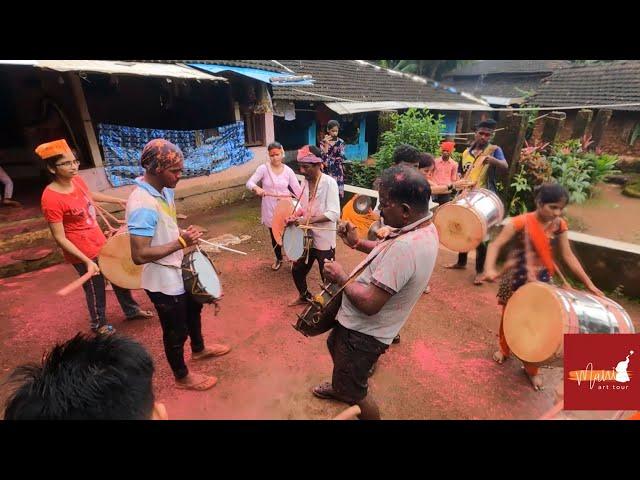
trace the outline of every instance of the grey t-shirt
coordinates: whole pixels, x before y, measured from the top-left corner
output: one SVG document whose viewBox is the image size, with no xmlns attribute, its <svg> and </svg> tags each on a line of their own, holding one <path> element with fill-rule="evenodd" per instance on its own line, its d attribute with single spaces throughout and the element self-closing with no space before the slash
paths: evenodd
<svg viewBox="0 0 640 480">
<path fill-rule="evenodd" d="M 434 267 L 438 251 L 439 240 L 437 231 L 434 224 L 406 233 L 397 239 L 371 262 L 355 281 L 367 285 L 372 283 L 393 295 L 376 315 L 368 316 L 359 310 L 351 303 L 346 294 L 343 295 L 341 307 L 337 315 L 338 322 L 347 328 L 370 335 L 382 342 L 389 345 L 405 323 L 413 308 L 427 286 Z M 360 265 L 353 270 L 356 270 L 380 249 L 385 247 L 385 241 L 374 249 Z"/>
</svg>

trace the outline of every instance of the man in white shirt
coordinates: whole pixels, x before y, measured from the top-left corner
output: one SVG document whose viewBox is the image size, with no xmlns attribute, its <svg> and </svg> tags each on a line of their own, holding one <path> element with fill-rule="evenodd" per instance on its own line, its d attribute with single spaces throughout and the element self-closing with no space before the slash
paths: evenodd
<svg viewBox="0 0 640 480">
<path fill-rule="evenodd" d="M 382 216 L 388 226 L 398 230 L 393 232 L 384 240 L 379 242 L 359 239 L 355 227 L 348 222 L 343 239 L 348 246 L 370 254 L 353 272 L 370 262 L 361 274 L 351 282 L 347 282 L 349 276 L 337 262 L 332 261 L 325 263 L 325 274 L 328 280 L 344 288 L 341 307 L 337 315 L 337 323 L 326 341 L 334 364 L 332 380 L 313 388 L 313 394 L 320 398 L 329 398 L 360 406 L 362 419 L 380 419 L 380 412 L 368 390 L 369 371 L 387 349 L 406 321 L 429 281 L 437 256 L 439 239 L 428 208 L 431 191 L 427 180 L 414 168 L 397 165 L 383 172 L 379 189 Z"/>
<path fill-rule="evenodd" d="M 191 226 L 185 230 L 178 229 L 173 191 L 184 170 L 184 157 L 179 147 L 163 139 L 155 139 L 146 144 L 141 155 L 141 164 L 145 171 L 144 176 L 136 179 L 137 188 L 131 194 L 127 202 L 126 215 L 130 237 L 132 259 L 136 265 L 144 264 L 141 284 L 157 310 L 163 333 L 164 349 L 178 388 L 202 391 L 213 387 L 218 382 L 216 377 L 189 372 L 184 360 L 184 344 L 189 336 L 193 360 L 201 360 L 225 354 L 231 350 L 228 346 L 216 344 L 205 347 L 201 329 L 201 311 L 203 306 L 185 291 L 182 274 L 183 249 L 196 244 L 203 234 Z"/>
<path fill-rule="evenodd" d="M 313 241 L 307 258 L 306 252 L 301 258 L 294 263 L 292 270 L 293 279 L 299 294 L 297 298 L 288 304 L 291 306 L 306 304 L 312 296 L 308 289 L 306 277 L 317 259 L 321 277 L 324 282 L 324 265 L 327 260 L 333 260 L 335 256 L 337 222 L 340 216 L 340 209 L 339 190 L 335 179 L 321 172 L 322 160 L 317 153 L 317 147 L 308 146 L 302 148 L 298 153 L 298 161 L 301 174 L 305 177 L 302 184 L 303 193 L 297 213 L 286 221 L 290 224 L 309 225 L 320 228 L 322 230 L 310 229 Z"/>
</svg>

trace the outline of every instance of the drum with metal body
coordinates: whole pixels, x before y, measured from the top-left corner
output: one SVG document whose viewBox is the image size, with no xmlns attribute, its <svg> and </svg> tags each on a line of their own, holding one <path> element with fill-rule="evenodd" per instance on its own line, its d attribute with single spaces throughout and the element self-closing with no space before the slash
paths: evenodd
<svg viewBox="0 0 640 480">
<path fill-rule="evenodd" d="M 306 253 L 311 246 L 312 239 L 310 230 L 305 231 L 293 223 L 285 228 L 282 238 L 282 246 L 285 254 L 290 260 L 295 261 L 306 255 Z"/>
<path fill-rule="evenodd" d="M 354 211 L 359 214 L 365 215 L 371 212 L 373 208 L 374 204 L 372 197 L 364 195 L 356 195 L 353 204 Z"/>
<path fill-rule="evenodd" d="M 222 287 L 215 267 L 207 255 L 200 250 L 200 248 L 188 253 L 185 253 L 182 264 L 182 272 L 185 290 L 192 295 L 197 302 L 203 304 L 213 303 L 222 297 Z"/>
<path fill-rule="evenodd" d="M 532 363 L 550 363 L 563 358 L 563 334 L 587 333 L 592 334 L 634 333 L 633 323 L 625 310 L 618 304 L 610 299 L 599 297 L 583 291 L 571 290 L 542 282 L 530 282 L 519 288 L 509 300 L 505 308 L 503 326 L 506 342 L 514 354 L 521 360 Z"/>
<path fill-rule="evenodd" d="M 326 332 L 335 326 L 336 322 L 336 317 L 341 305 L 342 295 L 342 291 L 339 286 L 331 283 L 322 286 L 322 291 L 312 299 L 310 305 L 306 308 L 302 314 L 298 314 L 298 319 L 294 328 L 307 337 L 311 337 L 319 335 Z"/>
<path fill-rule="evenodd" d="M 115 285 L 124 288 L 132 290 L 141 288 L 141 284 L 143 265 L 136 265 L 133 261 L 131 255 L 130 236 L 125 225 L 112 235 L 103 246 L 98 257 L 98 263 L 101 271 L 105 278 Z"/>
<path fill-rule="evenodd" d="M 490 228 L 498 224 L 503 220 L 505 212 L 503 203 L 496 194 L 487 189 L 479 188 L 463 194 L 435 210 L 434 223 L 438 231 L 440 243 L 451 250 L 458 252 L 468 252 L 474 249 L 487 238 Z"/>
</svg>

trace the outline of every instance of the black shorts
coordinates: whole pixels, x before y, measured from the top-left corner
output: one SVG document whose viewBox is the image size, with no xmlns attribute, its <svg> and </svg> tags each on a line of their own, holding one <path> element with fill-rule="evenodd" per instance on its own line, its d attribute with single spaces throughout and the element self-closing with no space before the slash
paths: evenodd
<svg viewBox="0 0 640 480">
<path fill-rule="evenodd" d="M 349 329 L 338 323 L 331 332 L 327 340 L 328 348 L 334 364 L 332 379 L 333 390 L 341 401 L 351 404 L 356 404 L 367 396 L 369 371 L 379 358 L 389 347 L 372 336 Z"/>
</svg>

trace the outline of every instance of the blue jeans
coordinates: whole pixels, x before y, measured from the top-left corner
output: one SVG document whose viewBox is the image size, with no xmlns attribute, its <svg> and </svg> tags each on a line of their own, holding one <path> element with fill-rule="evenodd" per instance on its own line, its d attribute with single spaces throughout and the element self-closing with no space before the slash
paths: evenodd
<svg viewBox="0 0 640 480">
<path fill-rule="evenodd" d="M 90 316 L 90 326 L 92 330 L 96 330 L 102 326 L 107 324 L 105 313 L 106 309 L 106 302 L 105 279 L 102 274 L 91 276 L 91 279 L 84 283 L 83 286 Z M 112 285 L 116 297 L 126 317 L 130 318 L 136 315 L 140 310 L 140 308 L 136 301 L 132 298 L 131 291 Z M 88 272 L 85 263 L 78 264 L 73 264 L 73 266 L 81 276 Z M 96 262 L 97 258 L 92 261 Z"/>
</svg>

